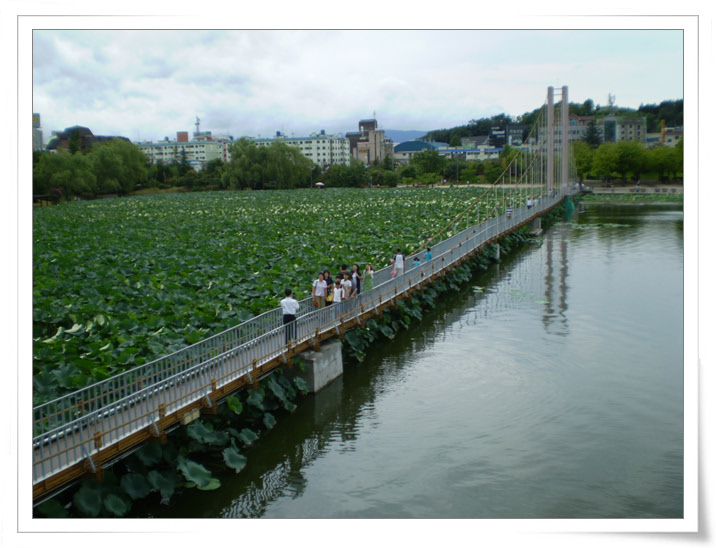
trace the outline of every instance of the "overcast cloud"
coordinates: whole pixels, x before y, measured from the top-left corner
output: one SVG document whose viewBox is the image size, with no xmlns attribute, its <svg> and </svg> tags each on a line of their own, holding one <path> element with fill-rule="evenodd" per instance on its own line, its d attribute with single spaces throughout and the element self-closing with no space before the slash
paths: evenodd
<svg viewBox="0 0 716 548">
<path fill-rule="evenodd" d="M 87 126 L 97 135 L 122 135 L 134 141 L 174 138 L 177 131 L 195 131 L 195 117 L 200 117 L 202 131 L 240 136 L 272 136 L 277 130 L 298 136 L 325 129 L 329 134 L 357 130 L 358 120 L 375 116 L 383 129 L 428 130 L 450 127 L 497 114 L 522 115 L 544 104 L 547 86 L 568 86 L 570 103 L 591 99 L 598 105 L 606 105 L 609 93 L 615 94 L 617 106 L 636 108 L 643 104 L 683 98 L 683 33 L 679 30 L 586 30 L 368 31 L 70 30 L 34 30 L 33 35 L 33 111 L 40 113 L 46 141 L 52 131 L 75 125 Z"/>
</svg>

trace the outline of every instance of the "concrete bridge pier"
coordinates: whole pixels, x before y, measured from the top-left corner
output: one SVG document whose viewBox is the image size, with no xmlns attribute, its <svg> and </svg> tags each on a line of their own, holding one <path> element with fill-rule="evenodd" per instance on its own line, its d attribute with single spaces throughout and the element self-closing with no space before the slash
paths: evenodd
<svg viewBox="0 0 716 548">
<path fill-rule="evenodd" d="M 342 359 L 341 342 L 336 340 L 322 343 L 319 351 L 308 350 L 299 355 L 300 359 L 305 363 L 305 370 L 303 371 L 296 365 L 291 369 L 294 376 L 302 378 L 307 384 L 311 393 L 316 393 L 324 387 L 343 374 L 343 366 Z"/>
<path fill-rule="evenodd" d="M 532 221 L 530 229 L 531 234 L 535 235 L 539 235 L 542 233 L 541 222 L 541 217 L 538 217 Z"/>
</svg>

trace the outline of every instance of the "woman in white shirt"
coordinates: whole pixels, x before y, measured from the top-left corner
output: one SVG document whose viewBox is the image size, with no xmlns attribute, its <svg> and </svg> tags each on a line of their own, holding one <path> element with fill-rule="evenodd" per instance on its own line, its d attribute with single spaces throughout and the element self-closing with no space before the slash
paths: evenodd
<svg viewBox="0 0 716 548">
<path fill-rule="evenodd" d="M 327 284 L 324 278 L 324 274 L 321 272 L 318 277 L 313 283 L 313 288 L 311 294 L 319 309 L 323 308 L 326 304 Z"/>
</svg>

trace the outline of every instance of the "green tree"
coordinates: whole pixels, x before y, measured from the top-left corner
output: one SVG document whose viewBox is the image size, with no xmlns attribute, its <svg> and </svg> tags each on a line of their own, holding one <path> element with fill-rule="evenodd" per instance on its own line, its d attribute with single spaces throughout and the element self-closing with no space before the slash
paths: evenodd
<svg viewBox="0 0 716 548">
<path fill-rule="evenodd" d="M 593 169 L 599 177 L 604 177 L 607 182 L 611 181 L 616 173 L 618 172 L 618 155 L 615 143 L 609 143 L 601 144 L 596 150 L 593 159 Z"/>
<path fill-rule="evenodd" d="M 314 163 L 304 156 L 298 147 L 288 145 L 281 141 L 275 140 L 270 144 L 266 158 L 266 162 L 263 166 L 267 173 L 270 188 L 288 189 L 304 187 L 309 187 L 311 183 L 311 173 Z"/>
<path fill-rule="evenodd" d="M 683 154 L 683 139 L 672 149 L 671 156 L 671 160 L 672 175 L 675 180 L 680 174 L 683 176 L 684 163 Z"/>
<path fill-rule="evenodd" d="M 207 162 L 207 163 L 203 170 L 199 174 L 197 181 L 198 185 L 204 187 L 214 187 L 221 188 L 221 176 L 224 163 L 222 159 L 216 158 Z"/>
<path fill-rule="evenodd" d="M 468 164 L 463 158 L 456 156 L 447 161 L 446 160 L 444 172 L 446 179 L 454 181 L 465 181 L 464 173 L 467 168 Z"/>
<path fill-rule="evenodd" d="M 148 183 L 150 170 L 148 160 L 146 156 L 139 147 L 123 139 L 113 139 L 111 141 L 93 146 L 87 156 L 91 158 L 93 170 L 97 178 L 98 193 L 109 193 L 118 192 L 122 194 L 128 193 L 138 187 L 144 186 Z"/>
<path fill-rule="evenodd" d="M 286 189 L 310 186 L 314 164 L 302 154 L 299 149 L 280 141 L 274 141 L 267 147 L 260 146 L 245 137 L 230 145 L 232 161 L 224 166 L 223 173 L 221 177 L 222 185 L 240 189 L 251 188 L 257 190 L 274 188 L 279 189 Z"/>
<path fill-rule="evenodd" d="M 486 167 L 485 166 L 484 175 L 487 183 L 492 184 L 496 183 L 505 171 L 505 167 L 501 166 L 501 162 L 490 162 L 490 166 Z"/>
<path fill-rule="evenodd" d="M 596 126 L 594 120 L 591 120 L 588 125 L 584 135 L 582 138 L 583 141 L 593 148 L 599 147 L 601 140 L 597 131 Z"/>
<path fill-rule="evenodd" d="M 398 169 L 398 175 L 401 180 L 408 178 L 413 179 L 417 178 L 418 173 L 415 165 L 405 164 L 407 165 L 401 165 Z"/>
<path fill-rule="evenodd" d="M 159 186 L 165 188 L 169 188 L 171 185 L 173 175 L 171 165 L 166 163 L 161 159 L 149 167 L 149 181 L 150 186 Z"/>
<path fill-rule="evenodd" d="M 96 179 L 91 161 L 85 154 L 58 153 L 56 154 L 49 154 L 38 162 L 37 171 L 37 183 L 39 188 L 44 188 L 51 192 L 54 189 L 60 189 L 63 195 L 68 199 L 76 195 L 93 196 L 96 190 Z"/>
<path fill-rule="evenodd" d="M 393 171 L 385 171 L 383 175 L 383 184 L 389 187 L 397 187 L 399 180 L 398 174 Z"/>
<path fill-rule="evenodd" d="M 584 141 L 574 141 L 571 145 L 571 151 L 575 159 L 576 168 L 579 182 L 583 181 L 585 177 L 590 171 L 592 167 L 593 158 L 595 153 L 593 148 L 589 144 Z"/>
<path fill-rule="evenodd" d="M 81 150 L 81 144 L 82 142 L 79 130 L 75 129 L 70 132 L 69 147 L 69 151 L 71 154 L 75 154 Z"/>
<path fill-rule="evenodd" d="M 178 169 L 178 174 L 180 178 L 185 175 L 189 172 L 194 170 L 193 166 L 189 163 L 185 148 L 182 147 L 178 154 L 178 159 L 177 163 Z"/>
<path fill-rule="evenodd" d="M 437 150 L 432 149 L 430 150 L 423 150 L 413 155 L 409 163 L 415 167 L 419 175 L 430 173 L 441 174 L 446 161 L 444 157 L 440 156 Z"/>
<path fill-rule="evenodd" d="M 630 172 L 635 179 L 639 179 L 644 169 L 646 160 L 645 147 L 640 141 L 620 141 L 616 143 L 616 153 L 617 159 L 615 171 L 621 175 L 623 181 L 625 183 Z"/>
</svg>

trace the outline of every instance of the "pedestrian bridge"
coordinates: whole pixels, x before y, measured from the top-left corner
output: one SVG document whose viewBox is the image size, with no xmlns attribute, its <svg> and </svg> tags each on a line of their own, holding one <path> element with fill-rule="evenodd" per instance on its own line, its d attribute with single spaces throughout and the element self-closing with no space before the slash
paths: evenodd
<svg viewBox="0 0 716 548">
<path fill-rule="evenodd" d="M 374 288 L 348 301 L 340 311 L 335 307 L 314 309 L 311 298 L 302 300 L 295 327 L 295 338 L 285 343 L 282 309 L 274 309 L 181 350 L 34 408 L 32 462 L 33 498 L 36 504 L 63 487 L 89 473 L 100 471 L 150 439 L 164 437 L 168 430 L 191 421 L 203 411 L 213 411 L 228 395 L 253 384 L 276 368 L 290 363 L 291 358 L 308 349 L 318 349 L 322 341 L 340 336 L 429 284 L 475 256 L 482 248 L 531 223 L 559 205 L 571 191 L 574 176 L 566 151 L 554 145 L 554 119 L 550 120 L 550 98 L 548 94 L 547 120 L 535 128 L 534 149 L 522 151 L 505 165 L 505 171 L 496 184 L 497 195 L 503 194 L 492 212 L 479 211 L 479 201 L 449 223 L 455 234 L 432 245 L 433 259 L 416 267 L 407 266 L 403 275 L 393 278 L 389 266 L 374 274 Z M 538 197 L 534 206 L 527 208 L 525 197 Z M 563 166 L 561 179 L 554 179 L 555 167 Z M 412 265 L 412 255 L 407 257 L 407 265 Z M 566 87 L 561 96 L 566 104 Z"/>
</svg>

